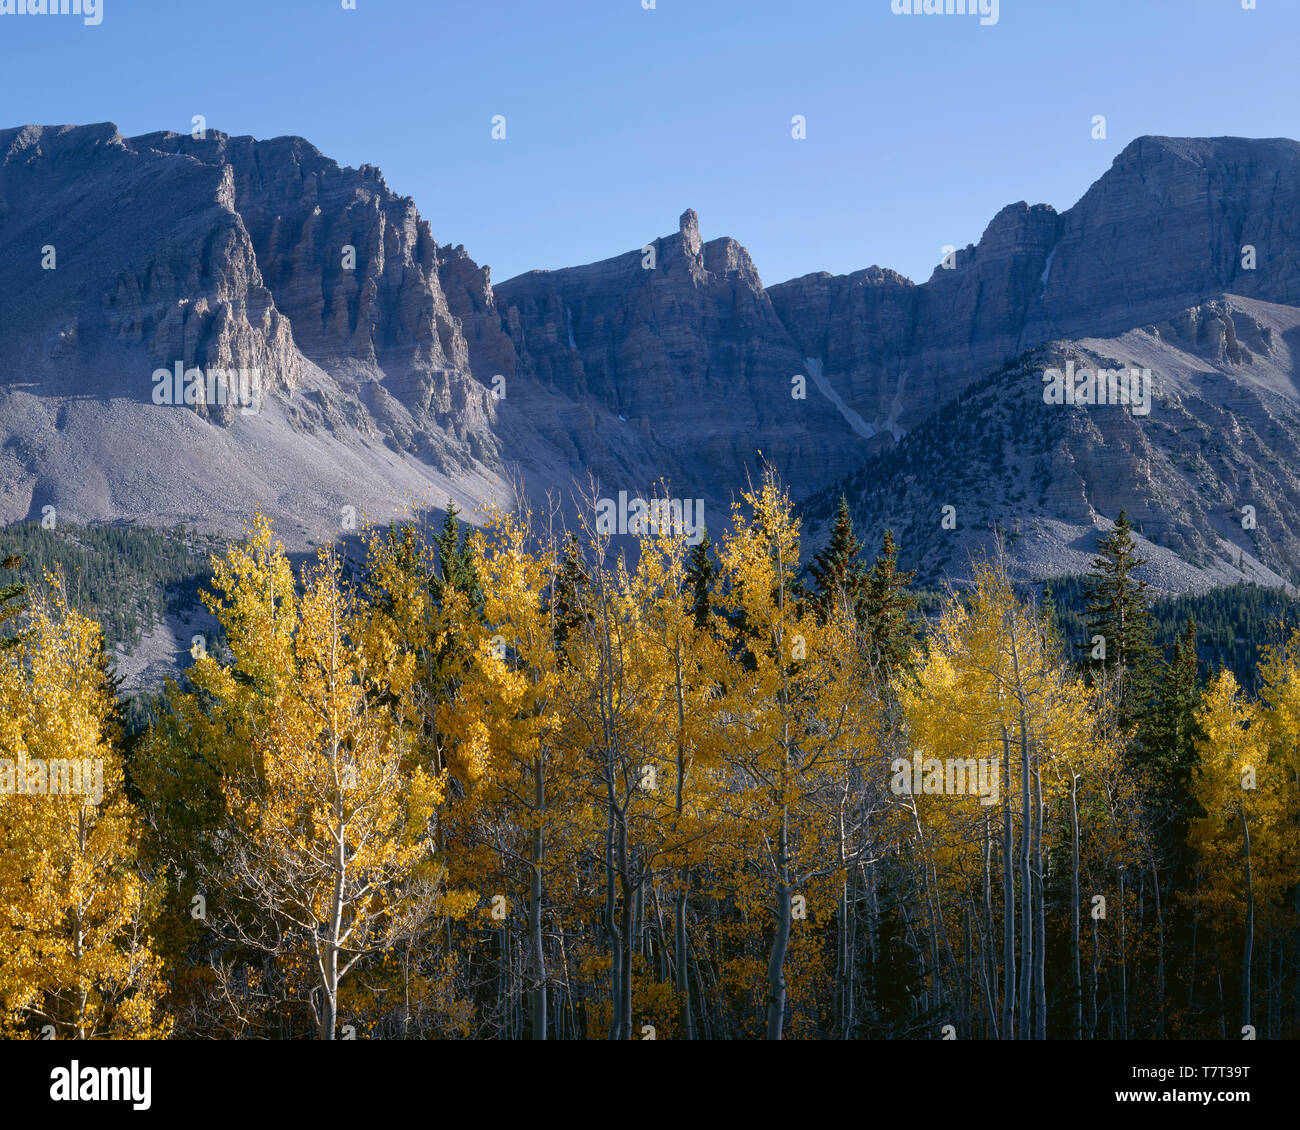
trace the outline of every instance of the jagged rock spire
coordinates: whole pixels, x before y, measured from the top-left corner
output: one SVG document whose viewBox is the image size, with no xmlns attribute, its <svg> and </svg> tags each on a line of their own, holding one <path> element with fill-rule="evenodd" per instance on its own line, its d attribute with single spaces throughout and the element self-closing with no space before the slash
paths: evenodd
<svg viewBox="0 0 1300 1130">
<path fill-rule="evenodd" d="M 681 216 L 679 222 L 680 229 L 684 244 L 690 254 L 697 255 L 702 247 L 702 241 L 699 233 L 697 213 L 692 209 L 688 208 Z"/>
</svg>

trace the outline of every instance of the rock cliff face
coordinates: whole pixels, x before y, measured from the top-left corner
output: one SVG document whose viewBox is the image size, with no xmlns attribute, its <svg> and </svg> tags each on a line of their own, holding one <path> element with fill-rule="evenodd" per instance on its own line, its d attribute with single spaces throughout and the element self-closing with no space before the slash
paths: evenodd
<svg viewBox="0 0 1300 1130">
<path fill-rule="evenodd" d="M 410 411 L 417 429 L 401 436 L 404 445 L 455 463 L 462 444 L 475 459 L 488 456 L 493 403 L 470 374 L 469 349 L 459 320 L 452 312 L 442 286 L 443 260 L 458 261 L 440 250 L 411 198 L 395 196 L 374 166 L 343 170 L 300 137 L 263 142 L 212 132 L 203 139 L 169 133 L 146 135 L 130 142 L 137 149 L 188 157 L 223 171 L 231 187 L 231 204 L 245 226 L 264 279 L 279 311 L 289 318 L 296 347 L 317 366 L 359 391 L 376 384 Z M 380 403 L 377 410 L 391 429 L 404 431 Z"/>
<path fill-rule="evenodd" d="M 748 252 L 731 238 L 702 242 L 695 212 L 689 209 L 680 219 L 678 232 L 621 256 L 584 267 L 522 275 L 497 287 L 497 301 L 518 360 L 518 374 L 547 390 L 617 418 L 622 423 L 620 441 L 666 471 L 689 495 L 721 495 L 741 484 L 746 467 L 756 474 L 764 457 L 777 465 L 790 480 L 810 488 L 829 481 L 853 464 L 858 446 L 844 417 L 806 381 L 805 360 L 777 317 Z M 629 483 L 646 490 L 652 483 Z"/>
<path fill-rule="evenodd" d="M 1114 333 L 1168 316 L 1171 312 L 1225 292 L 1287 305 L 1300 303 L 1300 274 L 1295 267 L 1300 244 L 1300 144 L 1291 140 L 1142 138 L 1131 143 L 1076 205 L 1061 216 L 1058 237 L 1039 300 L 1026 323 L 1026 338 L 1035 339 Z M 1247 246 L 1255 249 L 1255 269 L 1243 268 L 1243 251 Z"/>
<path fill-rule="evenodd" d="M 1300 144 L 1289 140 L 1144 138 L 1134 141 L 1075 206 L 1060 215 L 1047 205 L 1010 204 L 993 219 L 978 244 L 956 252 L 919 287 L 879 267 L 845 276 L 811 275 L 769 289 L 777 314 L 806 355 L 819 358 L 836 389 L 869 423 L 897 438 L 938 404 L 1021 352 L 1058 338 L 1118 333 L 1226 292 L 1290 305 L 1300 300 L 1300 220 Z M 1242 268 L 1245 247 L 1254 247 L 1255 269 Z"/>
<path fill-rule="evenodd" d="M 1283 140 L 1139 138 L 1071 210 L 1013 203 L 920 285 L 877 266 L 845 276 L 814 274 L 765 289 L 746 249 L 729 237 L 703 242 L 694 211 L 683 213 L 677 231 L 598 264 L 525 274 L 500 284 L 460 246 L 438 246 L 411 199 L 394 194 L 374 167 L 341 168 L 304 140 L 159 133 L 124 139 L 112 125 L 0 130 L 0 518 L 38 517 L 47 506 L 71 521 L 190 522 L 232 532 L 259 506 L 278 520 L 288 542 L 337 534 L 343 514 L 383 519 L 407 507 L 508 500 L 517 484 L 535 499 L 587 488 L 703 498 L 711 528 L 765 459 L 777 466 L 818 533 L 818 517 L 848 488 L 865 524 L 905 529 L 904 556 L 935 574 L 963 569 L 970 546 L 930 530 L 933 508 L 960 502 L 968 533 L 1033 521 L 1039 534 L 1017 540 L 1024 567 L 1042 572 L 1079 565 L 1075 553 L 1126 506 L 1162 553 L 1174 588 L 1243 571 L 1298 579 L 1300 495 L 1292 477 L 1300 431 L 1294 352 L 1300 322 L 1300 143 Z M 1067 359 L 1149 365 L 1159 394 L 1151 414 L 1044 406 L 1035 374 Z M 227 402 L 157 403 L 154 372 L 176 366 L 259 372 L 263 399 L 251 414 Z M 1226 516 L 1248 504 L 1262 517 L 1249 539 Z"/>
<path fill-rule="evenodd" d="M 1004 532 L 1016 570 L 1035 580 L 1088 569 L 1097 537 L 1124 508 L 1142 537 L 1147 581 L 1160 590 L 1177 592 L 1244 580 L 1273 585 L 1296 584 L 1300 551 L 1300 408 L 1295 389 L 1300 308 L 1226 296 L 1185 310 L 1170 319 L 1118 335 L 1058 341 L 1027 352 L 930 416 L 896 446 L 867 460 L 859 470 L 807 502 L 804 508 L 814 535 L 824 534 L 841 493 L 847 496 L 870 545 L 892 527 L 900 544 L 900 558 L 932 585 L 963 574 L 970 559 L 991 549 L 995 529 Z M 1044 373 L 1070 365 L 1082 370 L 1149 370 L 1152 382 L 1145 412 L 1120 404 L 1051 404 L 1044 398 Z"/>
<path fill-rule="evenodd" d="M 258 506 L 283 520 L 288 538 L 338 531 L 344 509 L 385 516 L 407 503 L 503 497 L 490 393 L 469 374 L 467 344 L 441 290 L 439 251 L 411 203 L 390 193 L 375 170 L 343 170 L 298 138 L 262 143 L 211 133 L 205 141 L 164 133 L 130 140 L 105 126 L 25 128 L 0 132 L 0 371 L 0 429 L 6 440 L 0 467 L 0 508 L 9 520 L 51 505 L 67 520 L 191 521 L 225 530 L 240 528 Z M 255 370 L 260 401 L 249 414 L 204 395 L 198 403 L 158 404 L 155 371 L 175 367 Z M 355 270 L 343 270 L 346 244 L 355 247 Z"/>
<path fill-rule="evenodd" d="M 287 325 L 266 287 L 249 234 L 235 207 L 229 168 L 168 161 L 156 153 L 137 151 L 109 125 L 54 130 L 37 127 L 0 131 L 0 235 L 4 248 L 3 282 L 5 382 L 21 372 L 14 357 L 24 357 L 28 365 L 59 359 L 59 375 L 70 382 L 88 351 L 120 346 L 144 351 L 138 369 L 102 372 L 92 389 L 150 397 L 152 369 L 178 361 L 217 366 L 238 363 L 262 368 L 274 384 L 292 392 L 303 374 Z"/>
</svg>

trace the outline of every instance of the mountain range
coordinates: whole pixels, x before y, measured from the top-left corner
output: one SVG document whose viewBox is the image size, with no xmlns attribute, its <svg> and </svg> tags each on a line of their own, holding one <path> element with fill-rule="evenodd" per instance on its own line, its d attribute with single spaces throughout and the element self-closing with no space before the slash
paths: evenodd
<svg viewBox="0 0 1300 1130">
<path fill-rule="evenodd" d="M 463 247 L 437 244 L 411 198 L 396 195 L 373 166 L 341 167 L 303 139 L 157 133 L 130 139 L 105 124 L 0 129 L 0 521 L 129 522 L 235 534 L 260 507 L 292 548 L 410 510 L 557 498 L 573 513 L 582 492 L 702 499 L 710 529 L 724 525 L 732 499 L 767 461 L 781 472 L 817 544 L 843 494 L 869 547 L 892 527 L 903 563 L 929 582 L 959 576 L 1001 530 L 1017 571 L 1031 579 L 1082 571 L 1122 508 L 1134 520 L 1156 589 L 1195 592 L 1243 579 L 1281 586 L 1300 582 L 1300 143 L 1285 139 L 1139 137 L 1071 208 L 1011 203 L 994 216 L 977 244 L 953 250 L 921 284 L 877 265 L 843 276 L 818 273 L 766 287 L 745 248 L 731 237 L 705 241 L 689 208 L 669 235 L 629 238 L 630 250 L 595 264 L 527 273 L 496 285 Z M 1149 412 L 1122 405 L 1047 403 L 1044 374 L 1067 368 L 1149 371 Z M 210 375 L 193 403 L 166 378 L 177 370 Z M 220 373 L 256 373 L 251 402 Z"/>
</svg>

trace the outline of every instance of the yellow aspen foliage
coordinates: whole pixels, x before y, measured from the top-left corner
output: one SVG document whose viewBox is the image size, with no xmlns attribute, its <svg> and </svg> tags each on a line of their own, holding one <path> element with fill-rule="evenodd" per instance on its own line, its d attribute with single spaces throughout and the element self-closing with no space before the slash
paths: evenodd
<svg viewBox="0 0 1300 1130">
<path fill-rule="evenodd" d="M 29 633 L 0 656 L 0 1033 L 35 1037 L 140 1039 L 166 1037 L 172 1025 L 156 1005 L 165 987 L 160 976 L 162 961 L 153 953 L 151 931 L 159 893 L 137 870 L 138 818 L 125 794 L 121 760 L 110 742 L 114 704 L 103 673 L 99 626 L 68 608 L 57 593 L 33 608 Z"/>
<path fill-rule="evenodd" d="M 788 495 L 770 470 L 756 489 L 745 493 L 733 509 L 732 530 L 721 546 L 721 560 L 729 624 L 724 637 L 735 660 L 726 671 L 722 712 L 724 754 L 737 779 L 726 800 L 734 826 L 739 832 L 732 844 L 762 881 L 737 895 L 747 912 L 771 917 L 773 932 L 761 998 L 767 1039 L 783 1038 L 788 1004 L 808 1005 L 806 994 L 791 996 L 787 962 L 792 947 L 810 942 L 799 888 L 816 873 L 845 866 L 833 853 L 829 862 L 823 849 L 834 842 L 835 808 L 827 799 L 828 784 L 874 750 L 872 704 L 852 625 L 842 608 L 826 625 L 794 593 L 799 562 L 799 526 Z"/>
<path fill-rule="evenodd" d="M 913 927 L 923 924 L 933 972 L 925 987 L 933 997 L 966 980 L 962 1009 L 1002 1023 L 1002 1039 L 1024 1030 L 1041 1036 L 1046 1016 L 1043 988 L 1031 982 L 1043 976 L 1047 861 L 1058 859 L 1070 881 L 1070 939 L 1076 955 L 1084 945 L 1080 925 L 1087 891 L 1102 891 L 1118 903 L 1116 867 L 1131 866 L 1139 855 L 1131 782 L 1123 770 L 1100 693 L 1074 674 L 1040 619 L 1019 601 L 1003 566 L 985 561 L 975 566 L 971 590 L 952 594 L 928 637 L 927 653 L 912 678 L 900 675 L 894 682 L 901 718 L 888 766 L 892 810 L 889 828 L 917 877 Z M 1076 845 L 1070 831 L 1080 811 L 1087 811 L 1087 836 Z M 973 982 L 960 971 L 966 966 L 978 971 Z"/>
<path fill-rule="evenodd" d="M 1264 649 L 1259 668 L 1261 718 L 1268 736 L 1271 760 L 1285 776 L 1288 808 L 1294 816 L 1300 817 L 1300 632 L 1295 632 L 1283 645 Z"/>
<path fill-rule="evenodd" d="M 905 822 L 919 820 L 925 836 L 943 856 L 939 870 L 951 874 L 980 871 L 982 846 L 974 831 L 989 817 L 998 817 L 1005 805 L 1017 806 L 1022 777 L 1020 729 L 1023 720 L 1031 756 L 1030 771 L 1043 773 L 1044 802 L 1050 806 L 1068 792 L 1070 773 L 1078 773 L 1095 788 L 1118 767 L 1114 748 L 1100 731 L 1097 694 L 1072 673 L 1032 614 L 1017 599 L 1005 573 L 985 563 L 976 569 L 972 591 L 950 599 L 929 637 L 927 657 L 918 665 L 916 678 L 896 680 L 905 744 L 891 764 L 891 790 L 909 812 Z"/>
<path fill-rule="evenodd" d="M 621 604 L 636 631 L 629 634 L 625 663 L 635 665 L 634 683 L 644 687 L 640 703 L 634 786 L 640 829 L 636 838 L 649 860 L 662 856 L 678 867 L 676 879 L 683 895 L 692 866 L 709 859 L 718 845 L 721 826 L 717 798 L 726 790 L 719 713 L 730 658 L 716 634 L 695 624 L 687 567 L 689 547 L 683 530 L 664 523 L 641 541 L 635 572 L 624 577 Z M 674 913 L 683 913 L 682 902 Z"/>
<path fill-rule="evenodd" d="M 315 565 L 304 569 L 300 596 L 282 548 L 260 514 L 246 544 L 234 546 L 215 566 L 210 608 L 225 630 L 231 662 L 204 654 L 191 672 L 197 695 L 181 712 L 206 718 L 188 734 L 188 741 L 215 744 L 204 760 L 218 767 L 224 810 L 215 857 L 205 864 L 207 914 L 216 930 L 238 945 L 273 955 L 292 986 L 309 998 L 320 1038 L 335 1039 L 340 982 L 363 955 L 387 951 L 438 912 L 442 869 L 431 859 L 428 822 L 442 795 L 442 781 L 412 757 L 412 736 L 388 702 L 394 688 L 408 685 L 413 658 L 377 632 L 364 604 L 343 581 L 338 556 L 322 550 Z"/>
<path fill-rule="evenodd" d="M 556 562 L 552 547 L 539 544 L 531 527 L 531 514 L 493 511 L 468 540 L 470 559 L 485 593 L 481 619 L 463 618 L 462 645 L 469 655 L 454 699 L 439 705 L 438 728 L 447 738 L 448 755 L 465 785 L 465 800 L 453 810 L 450 839 L 457 843 L 448 860 L 453 881 L 490 897 L 494 907 L 485 919 L 493 931 L 514 929 L 505 917 L 507 906 L 527 908 L 524 992 L 529 999 L 536 1039 L 546 1035 L 547 972 L 543 942 L 543 916 L 547 906 L 554 840 L 561 833 L 574 798 L 559 731 L 567 714 L 565 650 L 557 635 L 555 590 Z"/>
<path fill-rule="evenodd" d="M 447 734 L 440 729 L 440 722 L 449 719 L 446 711 L 473 656 L 470 641 L 477 625 L 467 596 L 453 585 L 440 581 L 437 549 L 426 536 L 410 528 L 370 531 L 367 540 L 367 578 L 364 595 L 371 619 L 366 641 L 377 655 L 410 657 L 408 662 L 390 662 L 390 695 L 393 707 L 414 735 L 417 753 L 433 773 L 458 775 L 466 785 L 476 780 L 486 767 L 481 746 L 463 743 L 461 733 Z"/>
<path fill-rule="evenodd" d="M 721 815 L 710 802 L 720 781 L 713 720 L 723 657 L 715 638 L 695 624 L 687 581 L 687 541 L 681 524 L 665 518 L 642 530 L 634 568 L 620 556 L 612 560 L 608 535 L 592 535 L 587 553 L 592 563 L 565 656 L 572 700 L 579 705 L 563 730 L 574 764 L 585 767 L 584 793 L 588 800 L 579 813 L 589 843 L 604 843 L 604 913 L 612 939 L 609 972 L 613 1007 L 597 1021 L 616 1039 L 636 1039 L 652 999 L 656 1009 L 676 1008 L 675 1022 L 651 1024 L 659 1034 L 690 1030 L 690 990 L 683 965 L 670 987 L 666 964 L 643 962 L 636 951 L 651 899 L 661 931 L 672 921 L 674 952 L 686 952 L 685 904 L 695 866 L 708 857 Z M 673 868 L 671 910 L 654 877 L 670 864 Z"/>
<path fill-rule="evenodd" d="M 1269 746 L 1290 728 L 1290 694 L 1281 656 L 1275 655 L 1267 669 L 1271 676 L 1261 704 L 1247 700 L 1230 672 L 1223 672 L 1205 689 L 1197 718 L 1203 737 L 1198 743 L 1199 765 L 1193 781 L 1193 795 L 1205 814 L 1192 821 L 1189 839 L 1203 867 L 1198 899 L 1220 930 L 1235 929 L 1251 921 L 1261 925 L 1280 911 L 1283 894 L 1293 886 L 1297 865 L 1294 796 L 1285 760 L 1291 749 L 1285 741 Z"/>
<path fill-rule="evenodd" d="M 450 753 L 468 784 L 481 779 L 498 758 L 512 761 L 531 775 L 533 759 L 545 755 L 550 736 L 561 723 L 562 659 L 556 644 L 548 598 L 554 581 L 555 561 L 552 550 L 532 547 L 527 515 L 493 512 L 485 529 L 471 534 L 470 548 L 486 594 L 482 622 L 463 623 L 458 627 L 473 661 L 466 674 L 459 702 L 443 704 L 439 722 L 449 739 Z"/>
<path fill-rule="evenodd" d="M 500 851 L 527 858 L 532 835 L 547 824 L 548 778 L 557 757 L 555 736 L 562 722 L 563 670 L 554 637 L 548 603 L 554 572 L 554 554 L 533 545 L 526 516 L 494 512 L 485 529 L 473 532 L 469 543 L 486 595 L 482 620 L 464 623 L 460 635 L 470 657 L 455 699 L 439 706 L 439 729 L 446 737 L 447 755 L 466 787 L 465 810 L 457 819 L 468 820 L 474 813 L 509 805 L 521 822 L 511 835 L 501 823 L 493 828 L 495 864 L 476 852 L 462 859 L 464 879 L 476 875 L 487 884 L 501 862 Z"/>
</svg>

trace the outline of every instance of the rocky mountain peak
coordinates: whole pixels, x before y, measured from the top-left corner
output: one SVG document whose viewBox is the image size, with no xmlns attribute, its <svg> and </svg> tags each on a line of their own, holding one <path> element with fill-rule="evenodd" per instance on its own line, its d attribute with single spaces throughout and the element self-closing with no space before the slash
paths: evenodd
<svg viewBox="0 0 1300 1130">
<path fill-rule="evenodd" d="M 697 213 L 692 209 L 688 208 L 680 217 L 679 226 L 684 245 L 692 255 L 697 255 L 701 248 L 702 242 L 699 230 Z"/>
<path fill-rule="evenodd" d="M 1177 386 L 1193 357 L 1203 370 L 1184 391 L 1218 411 L 1247 385 L 1263 388 L 1257 419 L 1282 459 L 1296 399 L 1292 355 L 1300 306 L 1300 143 L 1275 140 L 1137 138 L 1072 209 L 1018 201 L 998 211 L 982 234 L 918 285 L 882 266 L 839 276 L 819 272 L 766 288 L 744 246 L 727 236 L 703 241 L 694 209 L 681 213 L 676 230 L 599 263 L 524 274 L 497 285 L 460 245 L 438 246 L 412 198 L 391 192 L 376 166 L 342 167 L 304 139 L 161 132 L 128 139 L 106 124 L 0 129 L 0 355 L 10 362 L 0 377 L 0 505 L 9 517 L 29 516 L 47 502 L 74 517 L 183 521 L 200 514 L 236 528 L 254 501 L 283 516 L 315 515 L 318 530 L 336 520 L 337 507 L 434 489 L 471 507 L 520 470 L 536 497 L 594 475 L 604 489 L 644 492 L 666 478 L 681 496 L 702 497 L 720 521 L 732 492 L 766 458 L 778 466 L 797 496 L 834 486 L 869 456 L 884 457 L 945 405 L 961 402 L 1001 365 L 1051 342 L 1108 340 L 1105 354 L 1147 360 Z M 158 410 L 150 374 L 176 365 L 259 369 L 269 400 L 265 413 Z M 1068 473 L 1055 474 L 1044 513 L 1084 523 L 1126 501 L 1096 485 L 1107 478 L 1091 455 L 1093 416 L 1078 414 Z M 140 484 L 141 451 L 108 436 L 128 436 L 182 468 L 165 499 Z M 1029 465 L 1065 435 L 1049 412 L 1043 433 L 1023 447 Z M 1113 417 L 1100 419 L 1139 450 L 1148 432 Z M 33 249 L 57 246 L 58 270 L 45 270 Z M 1180 499 L 1176 469 L 1168 471 L 1167 498 Z M 1206 531 L 1195 552 L 1214 553 Z"/>
</svg>

